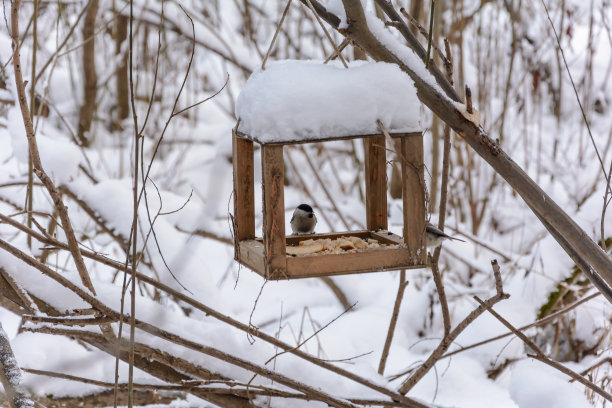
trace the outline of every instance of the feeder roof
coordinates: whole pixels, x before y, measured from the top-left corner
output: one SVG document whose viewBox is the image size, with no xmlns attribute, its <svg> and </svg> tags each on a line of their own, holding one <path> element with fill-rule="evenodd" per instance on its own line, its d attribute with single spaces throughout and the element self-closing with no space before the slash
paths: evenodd
<svg viewBox="0 0 612 408">
<path fill-rule="evenodd" d="M 358 61 L 349 63 L 348 69 L 338 62 L 334 62 L 285 60 L 269 63 L 265 70 L 255 71 L 248 80 L 236 103 L 236 113 L 240 120 L 238 132 L 262 144 L 281 143 L 285 144 L 377 134 L 381 134 L 376 120 L 380 120 L 390 133 L 411 133 L 420 132 L 420 103 L 412 80 L 394 64 Z"/>
</svg>

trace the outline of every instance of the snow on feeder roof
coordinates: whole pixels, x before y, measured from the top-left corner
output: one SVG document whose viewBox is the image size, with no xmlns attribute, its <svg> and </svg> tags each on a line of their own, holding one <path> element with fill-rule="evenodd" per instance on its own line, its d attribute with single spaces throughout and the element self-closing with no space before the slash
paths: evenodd
<svg viewBox="0 0 612 408">
<path fill-rule="evenodd" d="M 351 62 L 348 69 L 339 64 L 333 63 L 324 64 L 320 61 L 285 60 L 270 63 L 266 69 L 257 71 L 251 75 L 237 101 L 236 113 L 240 120 L 238 132 L 261 144 L 281 143 L 285 144 L 299 142 L 325 140 L 381 133 L 376 120 L 380 120 L 390 133 L 411 133 L 420 132 L 420 103 L 412 80 L 394 64 L 378 62 Z"/>
</svg>

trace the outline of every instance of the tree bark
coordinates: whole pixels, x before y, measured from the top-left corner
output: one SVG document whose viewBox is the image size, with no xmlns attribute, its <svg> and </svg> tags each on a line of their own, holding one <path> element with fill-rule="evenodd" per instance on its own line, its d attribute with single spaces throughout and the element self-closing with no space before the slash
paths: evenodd
<svg viewBox="0 0 612 408">
<path fill-rule="evenodd" d="M 127 37 L 128 21 L 128 17 L 120 14 L 117 16 L 115 38 L 115 53 L 120 59 L 115 76 L 116 80 L 117 108 L 116 128 L 120 129 L 121 121 L 127 118 L 130 112 L 129 95 L 128 72 L 127 53 L 122 53 L 122 45 Z"/>
<path fill-rule="evenodd" d="M 80 109 L 77 135 L 80 143 L 84 146 L 89 146 L 92 139 L 85 134 L 90 131 L 96 106 L 97 84 L 97 75 L 95 63 L 95 26 L 98 7 L 98 0 L 93 0 L 88 4 L 86 15 L 83 22 L 82 33 L 84 43 L 83 48 L 82 61 L 84 74 L 83 97 L 83 103 Z"/>
</svg>

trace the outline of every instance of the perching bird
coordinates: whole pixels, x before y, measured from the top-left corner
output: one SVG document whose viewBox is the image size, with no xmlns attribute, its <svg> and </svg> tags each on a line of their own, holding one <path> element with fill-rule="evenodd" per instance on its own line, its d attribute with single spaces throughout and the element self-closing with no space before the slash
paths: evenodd
<svg viewBox="0 0 612 408">
<path fill-rule="evenodd" d="M 428 222 L 426 225 L 427 243 L 427 247 L 433 248 L 438 246 L 445 240 L 456 240 L 460 241 L 465 242 L 464 240 L 458 238 L 452 237 L 448 235 L 438 228 Z"/>
<path fill-rule="evenodd" d="M 311 206 L 306 204 L 300 204 L 295 210 L 291 219 L 290 224 L 294 235 L 298 235 L 313 234 L 315 226 L 317 222 L 317 219 L 315 215 Z"/>
</svg>

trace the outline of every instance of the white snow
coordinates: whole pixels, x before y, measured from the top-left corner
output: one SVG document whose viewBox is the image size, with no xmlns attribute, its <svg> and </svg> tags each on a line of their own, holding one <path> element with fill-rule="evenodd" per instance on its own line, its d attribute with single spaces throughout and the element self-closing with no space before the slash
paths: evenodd
<svg viewBox="0 0 612 408">
<path fill-rule="evenodd" d="M 340 18 L 340 22 L 338 26 L 339 29 L 343 29 L 348 27 L 347 19 L 346 14 L 342 0 L 328 0 L 324 6 L 328 12 L 332 13 Z"/>
<path fill-rule="evenodd" d="M 36 134 L 36 139 L 43 168 L 47 174 L 57 182 L 67 182 L 76 175 L 82 156 L 77 146 L 51 127 L 46 127 L 44 131 L 38 130 Z M 8 113 L 8 131 L 11 137 L 11 144 L 14 155 L 22 164 L 27 165 L 28 161 L 29 153 L 28 143 L 21 113 L 18 106 L 13 106 Z"/>
<path fill-rule="evenodd" d="M 435 79 L 427 70 L 423 61 L 417 56 L 415 52 L 403 43 L 403 40 L 399 40 L 395 37 L 378 17 L 372 13 L 366 11 L 365 14 L 368 26 L 370 30 L 380 43 L 397 57 L 411 70 L 420 78 L 438 91 L 441 95 L 445 95 L 437 83 Z"/>
<path fill-rule="evenodd" d="M 270 63 L 265 70 L 256 72 L 251 75 L 237 101 L 236 113 L 240 120 L 239 130 L 261 142 L 287 142 L 303 140 L 316 140 L 333 137 L 373 134 L 380 134 L 377 119 L 391 132 L 420 132 L 420 105 L 412 80 L 394 64 L 354 62 L 347 69 L 338 63 L 324 64 L 320 61 L 304 61 L 288 60 Z"/>
<path fill-rule="evenodd" d="M 380 118 L 388 128 L 401 121 L 415 123 L 417 130 L 430 126 L 431 115 L 418 108 L 411 79 L 392 65 L 355 61 L 348 70 L 338 63 L 321 64 L 332 48 L 312 36 L 321 29 L 293 3 L 265 71 L 258 71 L 245 87 L 250 67 L 259 67 L 284 9 L 282 2 L 254 0 L 251 9 L 255 29 L 254 40 L 243 38 L 244 20 L 236 2 L 181 3 L 195 22 L 196 55 L 179 106 L 187 107 L 222 87 L 229 73 L 231 80 L 220 96 L 172 119 L 147 182 L 147 200 L 140 203 L 138 246 L 146 256 L 138 270 L 230 317 L 295 346 L 312 336 L 300 349 L 393 390 L 408 376 L 390 377 L 422 363 L 438 345 L 443 333 L 443 320 L 430 270 L 407 271 L 408 281 L 384 376 L 376 373 L 397 291 L 399 271 L 332 277 L 355 308 L 318 332 L 345 309 L 321 279 L 268 282 L 235 262 L 233 245 L 191 233 L 200 229 L 220 238 L 231 238 L 232 187 L 231 130 L 236 125 L 235 102 L 241 89 L 259 88 L 240 97 L 241 131 L 248 121 L 266 131 L 256 137 L 321 137 L 379 130 L 374 122 Z M 511 31 L 500 1 L 478 9 L 478 2 L 471 0 L 464 11 L 476 14 L 464 33 L 464 81 L 472 86 L 486 130 L 496 133 L 501 113 L 506 114 L 503 148 L 592 238 L 600 238 L 602 196 L 606 185 L 565 75 L 560 121 L 552 115 L 547 87 L 533 88 L 528 67 L 556 66 L 554 40 L 540 4 L 523 3 L 520 16 L 531 23 L 518 31 L 537 42 L 521 41 L 521 54 L 536 65 L 525 67 L 517 57 L 507 107 L 503 102 Z M 489 297 L 495 290 L 489 261 L 498 257 L 508 298 L 494 308 L 516 327 L 533 322 L 549 293 L 572 272 L 573 262 L 507 184 L 494 182 L 493 170 L 477 157 L 467 178 L 463 142 L 456 140 L 452 153 L 447 227 L 462 233 L 471 232 L 491 249 L 469 242 L 444 245 L 440 260 L 453 328 L 478 305 L 471 296 Z M 78 148 L 70 135 L 77 126 L 82 84 L 78 52 L 58 58 L 36 87 L 53 106 L 49 118 L 35 117 L 40 153 L 46 171 L 92 209 L 96 217 L 86 214 L 74 200 L 64 196 L 77 237 L 83 246 L 120 262 L 127 258 L 122 246 L 93 220 L 99 217 L 114 234 L 127 238 L 132 221 L 133 129 L 131 117 L 123 122 L 123 131 L 110 130 L 116 101 L 112 81 L 100 88 L 92 147 Z M 515 335 L 472 348 L 441 360 L 407 395 L 438 406 L 516 408 L 602 406 L 603 401 L 569 378 L 526 356 L 529 349 Z M 265 364 L 281 350 L 259 339 L 252 345 L 245 334 L 164 293 L 159 296 L 146 284 L 136 298 L 136 318 L 183 337 L 251 361 L 339 397 L 383 398 L 380 394 L 286 353 Z M 62 336 L 26 332 L 49 324 L 21 323 L 21 318 L 0 306 L 0 318 L 20 367 L 55 371 L 105 381 L 114 381 L 114 356 Z M 606 164 L 609 160 L 611 81 L 606 81 L 612 49 L 596 11 L 592 71 L 587 71 L 589 5 L 570 0 L 572 36 L 564 34 L 564 44 L 574 78 L 592 78 L 593 85 L 581 85 L 594 137 Z M 362 228 L 366 218 L 363 196 L 363 144 L 341 139 L 318 147 L 305 144 L 323 181 L 353 230 Z M 158 90 L 143 141 L 143 156 L 147 164 L 182 80 L 191 44 L 191 24 L 177 4 L 166 3 L 165 14 L 186 36 L 165 30 L 170 46 L 162 53 Z M 25 225 L 27 145 L 18 105 L 0 105 L 0 211 Z M 300 151 L 285 148 L 298 170 L 288 165 L 284 215 L 288 221 L 295 206 L 313 199 L 320 233 L 345 229 Z M 0 266 L 23 288 L 63 313 L 91 306 L 68 289 L 1 249 Z M 589 349 L 609 331 L 611 307 L 601 295 L 565 314 L 576 340 Z M 138 330 L 135 340 L 243 382 L 253 378 L 245 370 Z M 368 24 L 379 40 L 422 79 L 435 86 L 422 61 L 406 47 L 399 33 L 372 13 L 373 1 L 367 1 Z M 96 386 L 23 372 L 22 387 L 36 395 L 77 396 L 102 390 Z M 123 274 L 85 257 L 99 300 L 118 312 Z M 455 351 L 508 331 L 486 312 L 457 337 L 449 351 Z M 62 23 L 57 27 L 52 5 L 39 18 L 39 68 L 67 33 Z M 113 76 L 117 59 L 109 33 L 100 32 L 98 62 L 101 85 Z M 83 289 L 68 251 L 53 250 L 45 264 Z M 144 118 L 153 74 L 137 60 L 136 112 Z M 32 256 L 41 256 L 45 244 L 27 245 L 26 235 L 0 222 L 0 238 Z M 34 188 L 34 217 L 45 230 L 51 225 L 52 203 L 45 188 Z M 562 362 L 578 373 L 612 355 L 609 338 L 578 362 Z M 254 154 L 256 233 L 262 235 L 261 154 Z M 553 324 L 525 331 L 548 353 L 554 347 Z M 403 217 L 401 200 L 389 200 L 389 229 L 401 234 Z M 162 4 L 137 0 L 138 15 L 157 23 Z M 323 403 L 272 398 L 270 407 L 324 407 Z M 608 100 L 607 112 L 596 113 L 587 95 L 600 90 Z M 595 382 L 605 387 L 611 366 L 604 364 L 588 373 Z M 425 134 L 426 183 L 432 176 L 432 138 Z M 476 232 L 470 210 L 471 201 L 487 210 Z M 11 54 L 9 34 L 0 31 L 0 54 L 6 62 Z M 3 99 L 15 98 L 11 63 L 7 67 L 7 90 L 0 90 Z M 345 21 L 342 0 L 326 0 L 324 6 Z M 192 396 L 170 406 L 199 408 L 210 405 Z M 31 66 L 31 41 L 26 39 L 21 53 L 23 66 Z M 136 369 L 135 383 L 164 383 Z M 287 389 L 260 375 L 252 383 Z M 236 58 L 236 62 L 223 60 L 202 44 Z M 149 30 L 149 51 L 156 49 L 157 31 Z M 128 365 L 120 362 L 120 382 L 127 381 Z M 144 245 L 151 220 L 155 219 L 155 232 Z M 78 167 L 85 164 L 97 181 L 92 181 Z M 97 325 L 76 328 L 100 335 Z M 208 26 L 203 8 L 219 23 Z M 33 6 L 25 3 L 22 17 L 29 18 Z M 62 228 L 55 229 L 58 240 L 66 241 Z M 568 341 L 559 338 L 559 351 L 566 350 Z M 115 15 L 106 8 L 102 22 Z M 608 208 L 606 236 L 612 227 Z M 450 9 L 441 16 L 450 24 Z M 484 57 L 499 64 L 480 64 Z M 64 15 L 73 21 L 75 8 Z M 269 406 L 264 397 L 254 403 Z M 274 62 L 277 58 L 302 60 Z M 342 37 L 332 32 L 337 45 Z M 489 369 L 500 375 L 490 379 Z"/>
<path fill-rule="evenodd" d="M 516 365 L 512 370 L 510 382 L 510 393 L 513 400 L 517 403 L 520 408 L 537 408 L 544 407 L 567 408 L 587 408 L 592 406 L 587 400 L 582 386 L 575 383 L 568 385 L 568 378 L 554 369 L 540 362 L 533 360 L 524 360 L 516 363 Z"/>
</svg>

